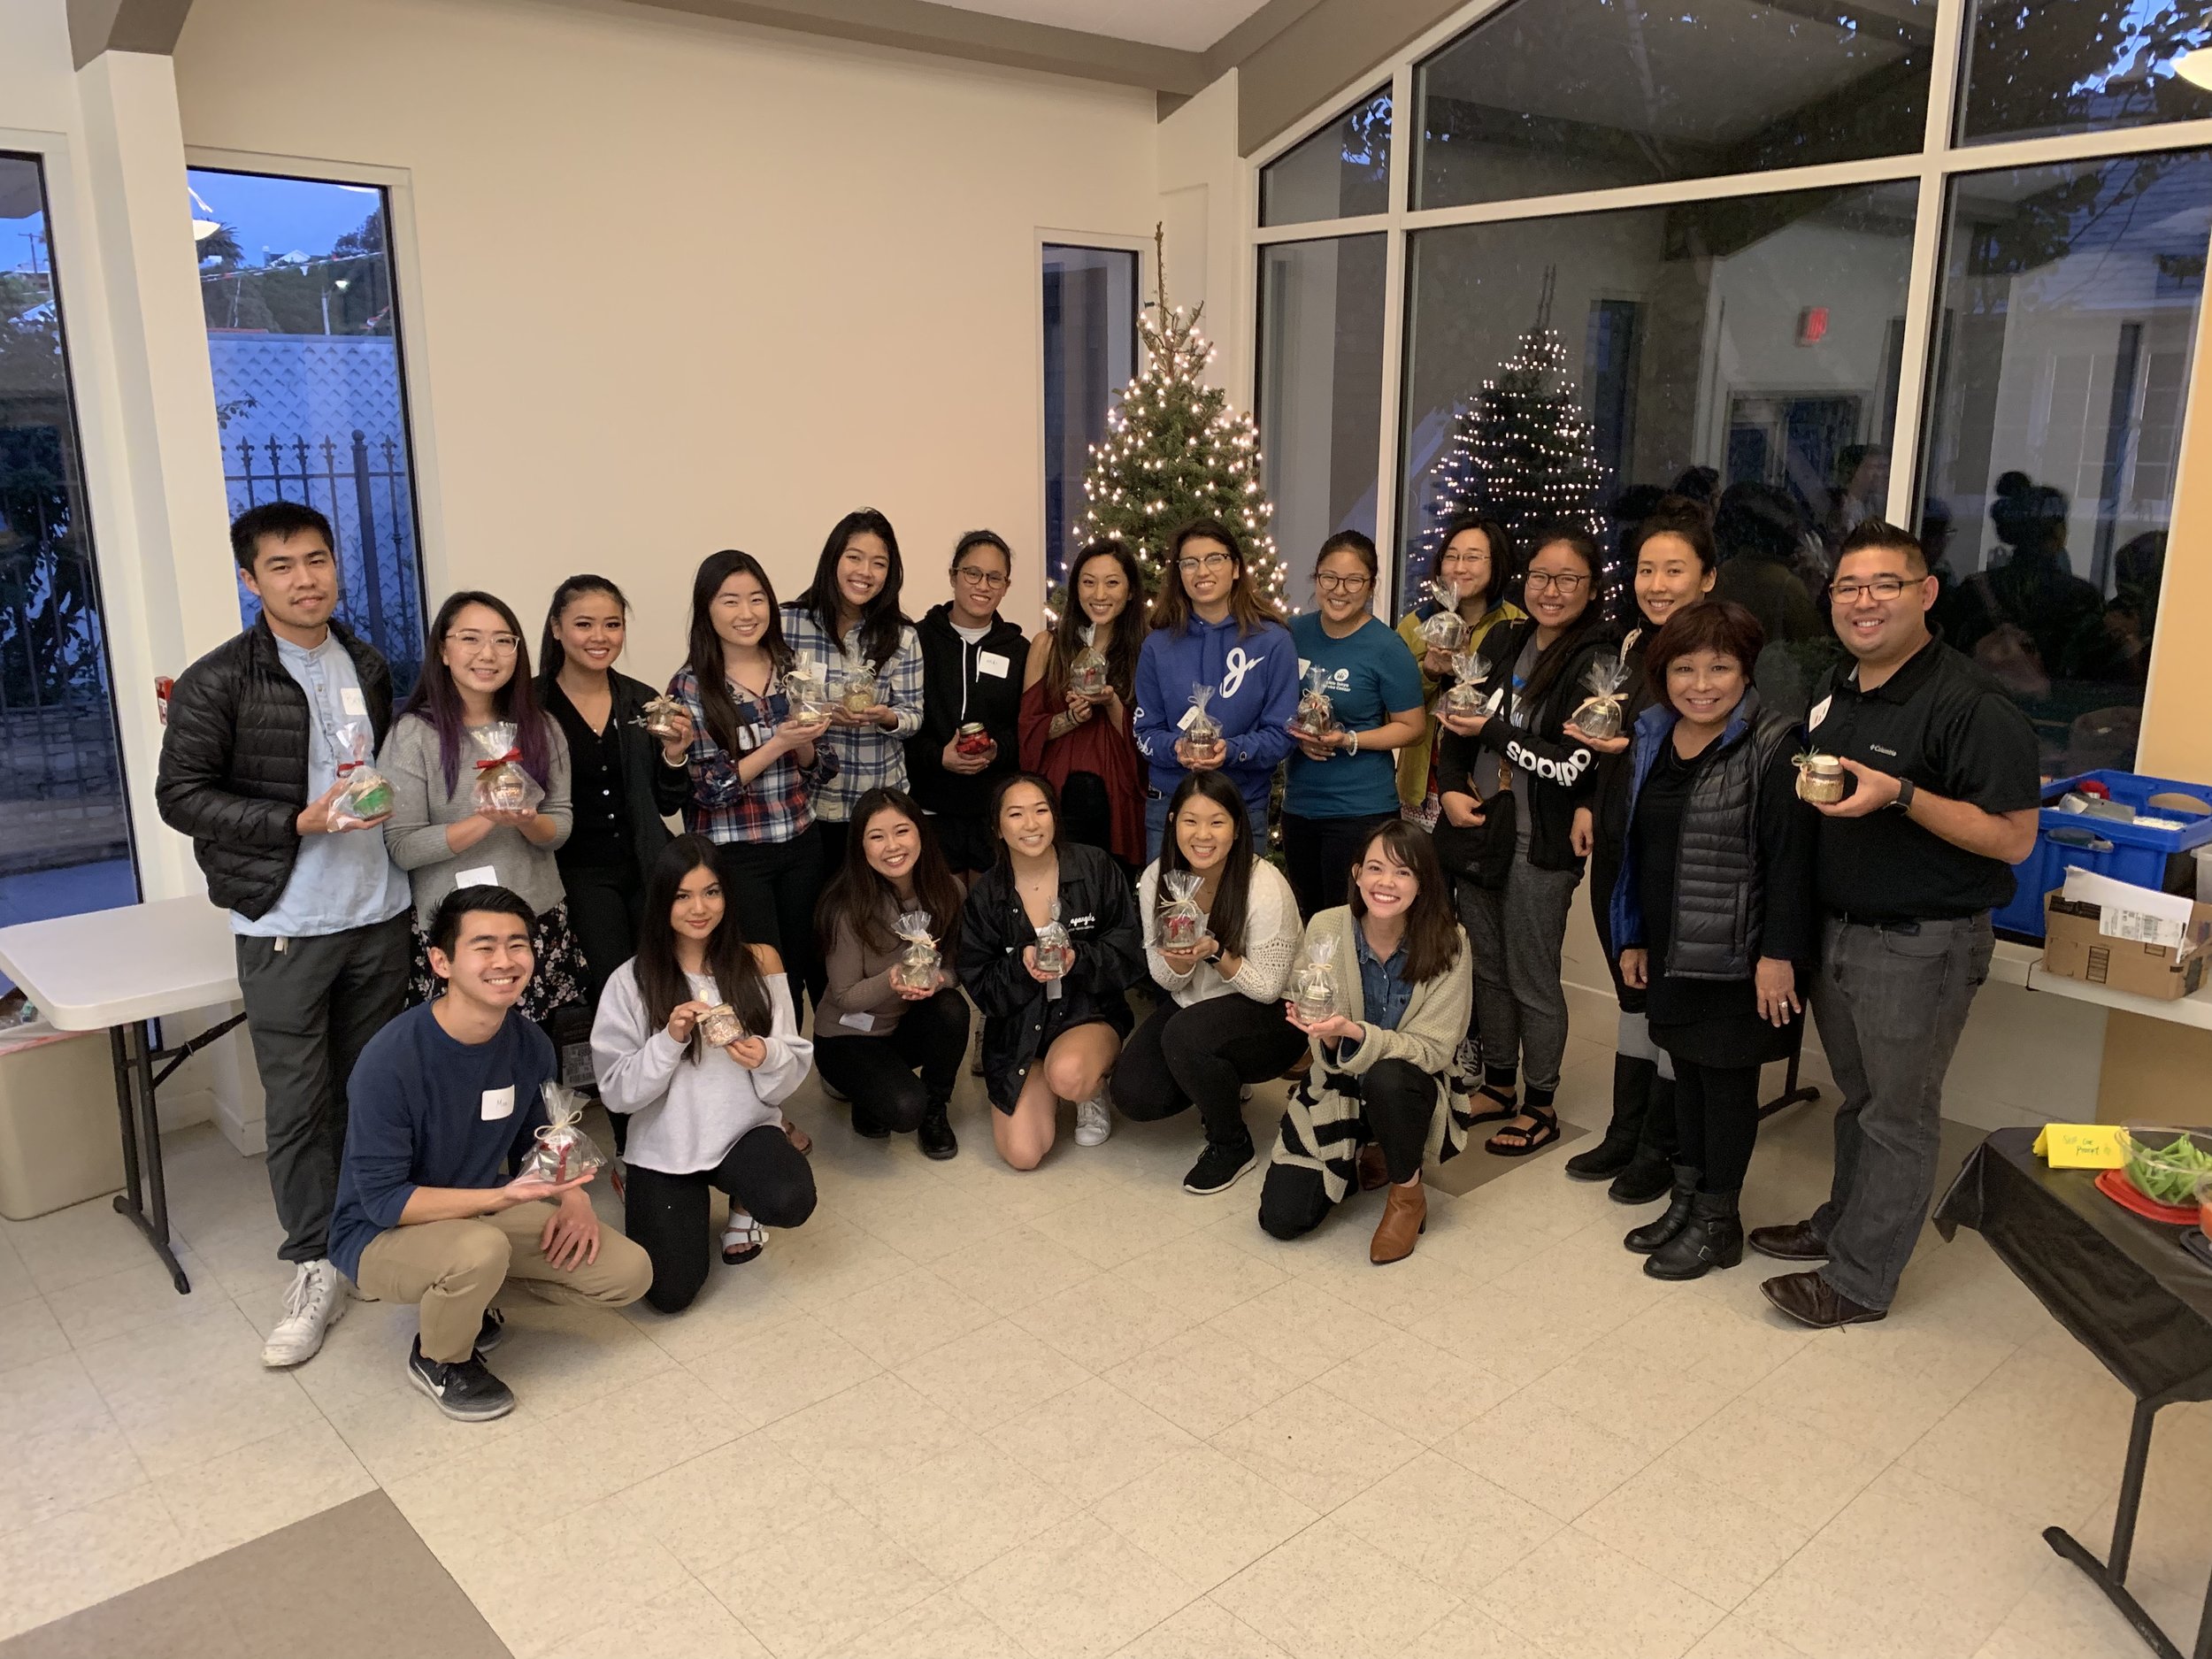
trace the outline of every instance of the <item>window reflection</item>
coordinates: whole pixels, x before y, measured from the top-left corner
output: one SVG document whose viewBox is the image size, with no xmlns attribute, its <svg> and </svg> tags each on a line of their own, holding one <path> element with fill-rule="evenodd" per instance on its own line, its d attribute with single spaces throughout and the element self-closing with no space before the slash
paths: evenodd
<svg viewBox="0 0 2212 1659">
<path fill-rule="evenodd" d="M 1387 209 L 1393 105 L 1386 89 L 1370 96 L 1338 120 L 1313 134 L 1261 170 L 1260 224 L 1275 226 L 1385 212 Z"/>
<path fill-rule="evenodd" d="M 2178 78 L 2178 63 L 2188 52 L 2212 46 L 2212 13 L 2193 0 L 1973 0 L 1968 62 L 1959 122 L 1962 141 L 2032 137 L 2212 117 L 2212 93 Z"/>
<path fill-rule="evenodd" d="M 1046 244 L 1041 256 L 1044 387 L 1046 557 L 1048 582 L 1059 582 L 1085 508 L 1083 488 L 1091 446 L 1105 440 L 1111 399 L 1136 375 L 1139 254 L 1133 250 Z"/>
<path fill-rule="evenodd" d="M 2036 722 L 2048 773 L 2131 765 L 2157 610 L 2212 210 L 2212 153 L 2200 150 L 1964 176 L 1954 181 L 1947 221 L 1935 388 L 1928 413 L 1925 527 L 1943 547 L 1944 594 L 1937 614 L 1949 638 L 2001 680 Z"/>
<path fill-rule="evenodd" d="M 1417 65 L 1415 103 L 1420 117 L 1415 205 L 1428 208 L 1759 171 L 1917 150 L 1922 147 L 1936 9 L 1933 0 L 1845 0 L 1833 4 L 1717 0 L 1666 9 L 1632 0 L 1515 0 Z"/>
</svg>

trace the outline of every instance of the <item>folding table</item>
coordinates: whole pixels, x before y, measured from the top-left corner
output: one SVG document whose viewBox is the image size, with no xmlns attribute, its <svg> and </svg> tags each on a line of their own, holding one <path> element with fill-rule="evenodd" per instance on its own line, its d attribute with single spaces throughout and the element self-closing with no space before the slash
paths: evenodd
<svg viewBox="0 0 2212 1659">
<path fill-rule="evenodd" d="M 0 968 L 22 988 L 48 1024 L 61 1032 L 109 1032 L 125 1164 L 126 1191 L 113 1198 L 114 1208 L 143 1232 L 181 1294 L 191 1289 L 172 1247 L 156 1102 L 157 1088 L 191 1056 L 232 1030 L 245 1016 L 234 1014 L 177 1048 L 156 1047 L 152 1021 L 240 1000 L 234 949 L 226 914 L 203 895 L 78 914 L 0 929 Z"/>
</svg>

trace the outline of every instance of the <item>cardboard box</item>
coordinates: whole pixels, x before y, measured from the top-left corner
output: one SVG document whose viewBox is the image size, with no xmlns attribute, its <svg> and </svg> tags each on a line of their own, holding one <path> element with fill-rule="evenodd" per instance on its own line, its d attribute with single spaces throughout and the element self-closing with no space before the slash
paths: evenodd
<svg viewBox="0 0 2212 1659">
<path fill-rule="evenodd" d="M 2180 944 L 2165 944 L 2127 935 L 2134 929 L 2112 926 L 2105 903 L 2066 898 L 2062 888 L 2047 895 L 2044 967 L 2047 972 L 2156 1000 L 2171 1001 L 2193 993 L 2203 985 L 2208 964 L 2212 961 L 2212 903 L 2193 902 Z"/>
</svg>

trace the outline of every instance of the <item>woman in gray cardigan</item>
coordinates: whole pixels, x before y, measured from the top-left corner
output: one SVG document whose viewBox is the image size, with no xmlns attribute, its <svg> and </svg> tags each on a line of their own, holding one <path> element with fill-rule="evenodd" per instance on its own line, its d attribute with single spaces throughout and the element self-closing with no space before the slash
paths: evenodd
<svg viewBox="0 0 2212 1659">
<path fill-rule="evenodd" d="M 1472 996 L 1472 960 L 1429 835 L 1399 818 L 1378 827 L 1355 867 L 1351 903 L 1316 912 L 1305 931 L 1303 959 L 1293 973 L 1286 1017 L 1310 1041 L 1314 1064 L 1288 1101 L 1263 1189 L 1258 1219 L 1275 1238 L 1294 1239 L 1317 1227 L 1356 1183 L 1362 1191 L 1388 1186 L 1388 1196 L 1371 1245 L 1371 1262 L 1383 1265 L 1410 1256 L 1425 1225 L 1425 1161 L 1446 1161 L 1465 1148 L 1472 1118 L 1452 1056 L 1463 1034 Z M 1302 978 L 1318 945 L 1329 952 L 1335 977 L 1333 1008 L 1324 1010 L 1304 995 Z"/>
<path fill-rule="evenodd" d="M 394 786 L 394 810 L 384 827 L 388 849 L 410 879 L 417 920 L 411 1002 L 428 1001 L 439 987 L 427 961 L 426 926 L 442 899 L 457 886 L 498 885 L 519 894 L 534 910 L 535 969 L 518 1007 L 526 1017 L 541 1022 L 557 1008 L 583 1001 L 583 958 L 569 926 L 562 883 L 554 854 L 571 832 L 570 768 L 566 744 L 556 723 L 538 708 L 533 691 L 526 644 L 513 611 L 490 594 L 462 591 L 444 602 L 429 632 L 435 652 L 388 734 L 378 764 Z M 474 795 L 480 766 L 491 758 L 478 734 L 497 722 L 514 728 L 511 758 L 543 790 L 543 799 L 525 811 L 497 811 L 479 808 Z"/>
</svg>

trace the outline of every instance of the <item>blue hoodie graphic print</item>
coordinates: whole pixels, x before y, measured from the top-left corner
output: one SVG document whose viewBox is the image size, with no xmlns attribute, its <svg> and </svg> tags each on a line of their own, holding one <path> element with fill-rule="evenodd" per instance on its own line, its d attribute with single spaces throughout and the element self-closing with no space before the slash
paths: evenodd
<svg viewBox="0 0 2212 1659">
<path fill-rule="evenodd" d="M 1254 815 L 1264 815 L 1272 774 L 1294 745 L 1287 726 L 1295 712 L 1300 678 L 1295 646 L 1286 627 L 1271 623 L 1240 638 L 1234 616 L 1210 624 L 1193 616 L 1181 630 L 1153 629 L 1144 641 L 1138 665 L 1133 732 L 1136 747 L 1150 765 L 1151 789 L 1170 796 L 1187 773 L 1174 754 L 1194 685 L 1213 688 L 1207 711 L 1221 726 L 1228 752 L 1220 770 L 1236 784 Z"/>
</svg>

